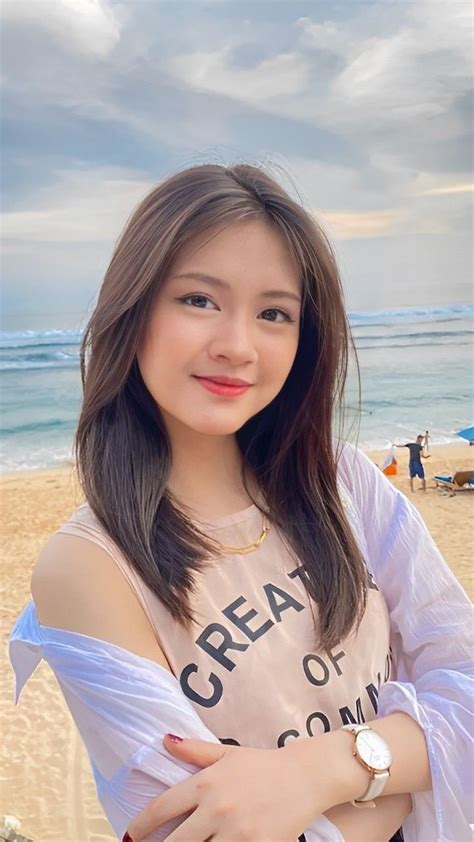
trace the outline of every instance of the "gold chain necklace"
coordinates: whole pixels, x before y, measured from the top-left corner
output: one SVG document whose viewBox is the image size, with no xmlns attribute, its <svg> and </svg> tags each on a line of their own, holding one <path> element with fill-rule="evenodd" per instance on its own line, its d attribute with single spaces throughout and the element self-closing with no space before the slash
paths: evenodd
<svg viewBox="0 0 474 842">
<path fill-rule="evenodd" d="M 267 537 L 270 528 L 267 524 L 265 514 L 263 517 L 262 532 L 255 542 L 249 545 L 241 547 L 234 547 L 225 545 L 213 538 L 214 543 L 218 544 L 221 550 L 233 554 L 246 554 L 254 551 L 258 549 Z"/>
</svg>

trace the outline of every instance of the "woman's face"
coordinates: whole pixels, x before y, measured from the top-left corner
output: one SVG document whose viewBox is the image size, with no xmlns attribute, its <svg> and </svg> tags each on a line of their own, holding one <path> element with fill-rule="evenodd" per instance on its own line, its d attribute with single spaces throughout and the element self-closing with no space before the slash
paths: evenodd
<svg viewBox="0 0 474 842">
<path fill-rule="evenodd" d="M 157 296 L 137 354 L 137 359 L 142 378 L 160 410 L 170 433 L 177 424 L 207 435 L 227 435 L 235 433 L 253 416 L 269 404 L 280 391 L 290 371 L 297 351 L 301 302 L 301 284 L 284 244 L 272 229 L 262 220 L 232 224 L 209 240 L 209 233 L 197 239 L 178 256 Z M 228 385 L 237 380 L 241 386 Z"/>
</svg>

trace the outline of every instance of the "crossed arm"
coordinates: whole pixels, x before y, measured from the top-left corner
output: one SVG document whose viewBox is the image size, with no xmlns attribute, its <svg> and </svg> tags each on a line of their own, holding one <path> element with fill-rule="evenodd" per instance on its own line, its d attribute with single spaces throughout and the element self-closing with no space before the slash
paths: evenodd
<svg viewBox="0 0 474 842">
<path fill-rule="evenodd" d="M 56 535 L 49 545 L 48 551 L 38 560 L 33 579 L 32 589 L 40 622 L 45 626 L 71 631 L 111 643 L 170 669 L 141 606 L 112 559 L 100 547 L 70 535 Z M 332 735 L 321 735 L 321 740 L 328 739 L 327 748 L 331 757 L 344 758 L 341 767 L 332 766 L 332 781 L 342 774 L 340 792 L 327 805 L 326 816 L 339 830 L 346 842 L 382 842 L 389 839 L 401 825 L 411 809 L 410 797 L 405 794 L 412 782 L 411 778 L 400 788 L 400 780 L 386 797 L 378 799 L 376 810 L 358 809 L 346 802 L 358 796 L 366 789 L 368 775 L 351 756 L 351 738 L 346 732 L 334 733 L 335 742 L 342 739 L 343 744 L 331 746 L 329 740 Z M 299 766 L 304 772 L 303 779 L 313 780 L 315 817 L 324 811 L 318 809 L 318 792 L 329 775 L 326 754 L 308 752 L 307 747 L 320 738 L 294 741 L 291 749 L 296 750 L 296 743 L 306 744 L 298 758 L 285 748 L 261 753 L 283 759 L 283 751 L 290 762 L 283 775 L 283 780 L 295 774 Z M 157 786 L 155 793 L 163 793 L 154 799 L 153 779 L 144 769 L 142 792 L 149 791 L 149 802 L 171 797 L 175 786 L 163 791 L 163 786 Z M 418 785 L 429 783 L 424 765 L 416 771 Z M 199 772 L 191 775 L 176 786 L 191 785 Z M 148 828 L 147 835 L 164 822 L 158 821 Z M 401 715 L 415 730 L 419 727 L 405 715 Z M 110 604 L 121 606 L 119 612 L 110 612 Z M 144 805 L 143 800 L 136 805 L 136 815 Z M 182 809 L 180 823 L 187 823 Z M 170 757 L 169 745 L 162 753 Z M 165 839 L 159 832 L 153 839 Z M 410 754 L 407 765 L 413 767 Z M 293 801 L 296 813 L 300 806 Z M 132 838 L 139 839 L 136 829 Z M 394 735 L 390 730 L 389 742 Z M 313 797 L 308 788 L 309 800 Z M 282 801 L 279 794 L 276 801 Z"/>
</svg>

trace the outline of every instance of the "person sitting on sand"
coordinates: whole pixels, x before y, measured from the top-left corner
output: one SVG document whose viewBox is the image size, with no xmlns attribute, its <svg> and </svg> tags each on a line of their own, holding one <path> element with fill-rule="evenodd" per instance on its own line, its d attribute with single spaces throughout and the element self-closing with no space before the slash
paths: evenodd
<svg viewBox="0 0 474 842">
<path fill-rule="evenodd" d="M 426 458 L 423 453 L 423 435 L 418 435 L 415 442 L 409 442 L 403 445 L 393 445 L 396 447 L 406 447 L 410 450 L 409 461 L 409 465 L 410 487 L 413 494 L 414 491 L 413 481 L 416 475 L 422 480 L 422 490 L 426 492 L 426 480 L 423 466 L 421 462 L 421 458 Z"/>
<path fill-rule="evenodd" d="M 91 757 L 99 798 L 118 837 L 131 842 L 263 841 L 274 842 L 386 842 L 403 826 L 405 842 L 470 841 L 469 735 L 471 699 L 469 676 L 471 604 L 413 506 L 359 449 L 332 428 L 343 392 L 351 341 L 341 282 L 332 251 L 313 217 L 260 167 L 245 165 L 193 167 L 168 177 L 141 202 L 119 240 L 81 346 L 81 366 L 84 397 L 76 435 L 77 465 L 86 500 L 50 538 L 35 563 L 31 600 L 12 630 L 10 649 L 19 691 L 42 657 L 52 666 Z"/>
</svg>

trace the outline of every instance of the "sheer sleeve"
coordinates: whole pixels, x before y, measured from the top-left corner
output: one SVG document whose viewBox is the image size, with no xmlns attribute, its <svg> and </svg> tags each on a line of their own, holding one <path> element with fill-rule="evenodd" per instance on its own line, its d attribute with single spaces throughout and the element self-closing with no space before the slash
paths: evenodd
<svg viewBox="0 0 474 842">
<path fill-rule="evenodd" d="M 460 842 L 471 839 L 473 798 L 472 702 L 474 689 L 472 655 L 472 606 L 467 596 L 441 555 L 416 509 L 403 494 L 396 490 L 379 469 L 360 451 L 346 446 L 341 465 L 353 504 L 360 518 L 362 542 L 368 564 L 386 600 L 390 614 L 392 646 L 397 667 L 397 678 L 383 685 L 380 691 L 378 717 L 401 710 L 413 717 L 423 728 L 428 749 L 432 779 L 432 791 L 413 795 L 414 810 L 404 825 L 405 842 Z"/>
<path fill-rule="evenodd" d="M 159 664 L 136 655 L 122 648 L 88 636 L 43 626 L 38 623 L 34 604 L 30 602 L 15 625 L 10 638 L 10 657 L 16 676 L 16 702 L 25 683 L 43 657 L 51 666 L 89 754 L 99 800 L 110 823 L 120 840 L 130 820 L 146 806 L 150 800 L 197 771 L 197 767 L 185 763 L 169 755 L 163 747 L 163 736 L 169 732 L 214 742 L 218 741 L 205 725 L 183 693 L 176 678 Z M 333 824 L 322 816 L 305 833 L 306 842 L 342 842 L 342 838 Z M 152 842 L 162 842 L 180 822 L 179 818 L 164 825 L 147 838 Z"/>
</svg>

